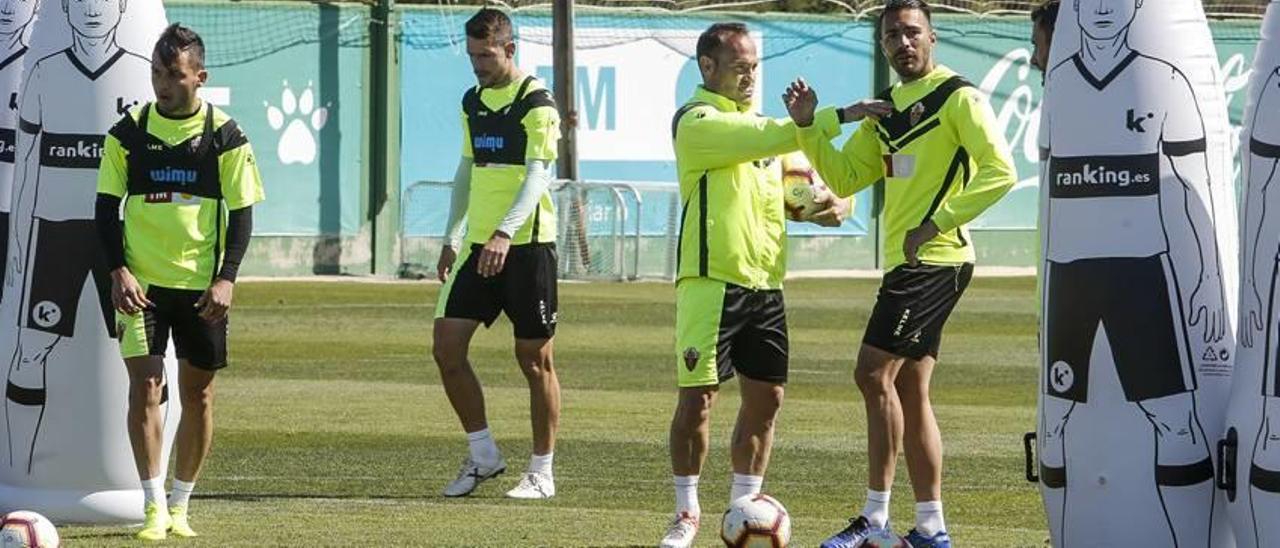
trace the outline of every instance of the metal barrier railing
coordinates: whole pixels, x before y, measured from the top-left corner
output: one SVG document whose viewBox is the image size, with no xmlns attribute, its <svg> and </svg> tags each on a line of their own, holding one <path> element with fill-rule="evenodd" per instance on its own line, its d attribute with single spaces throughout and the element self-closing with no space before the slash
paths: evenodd
<svg viewBox="0 0 1280 548">
<path fill-rule="evenodd" d="M 672 198 L 667 209 L 678 209 L 678 188 L 674 183 L 619 181 L 577 181 L 561 179 L 553 182 L 551 189 L 557 212 L 559 266 L 561 277 L 567 279 L 609 279 L 623 281 L 652 277 L 673 278 L 675 273 L 675 239 L 678 235 L 678 215 L 669 213 L 661 228 L 651 227 L 649 236 L 645 236 L 644 192 L 670 194 Z M 417 181 L 405 189 L 403 201 L 400 238 L 401 274 L 409 276 L 433 274 L 433 256 L 442 244 L 452 183 L 445 181 Z M 646 248 L 655 250 L 650 263 L 665 263 L 659 271 L 642 269 Z M 660 246 L 646 245 L 646 240 L 660 242 Z"/>
</svg>

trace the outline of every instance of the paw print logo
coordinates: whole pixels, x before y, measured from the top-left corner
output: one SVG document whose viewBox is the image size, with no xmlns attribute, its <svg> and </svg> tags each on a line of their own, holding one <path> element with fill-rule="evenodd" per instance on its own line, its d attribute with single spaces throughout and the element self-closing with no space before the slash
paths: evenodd
<svg viewBox="0 0 1280 548">
<path fill-rule="evenodd" d="M 317 133 L 326 126 L 328 118 L 328 107 L 316 105 L 312 82 L 308 82 L 307 86 L 300 94 L 296 94 L 287 81 L 284 81 L 279 106 L 264 102 L 269 126 L 280 134 L 277 153 L 280 160 L 284 165 L 295 164 L 309 165 L 314 162 L 317 154 Z"/>
</svg>

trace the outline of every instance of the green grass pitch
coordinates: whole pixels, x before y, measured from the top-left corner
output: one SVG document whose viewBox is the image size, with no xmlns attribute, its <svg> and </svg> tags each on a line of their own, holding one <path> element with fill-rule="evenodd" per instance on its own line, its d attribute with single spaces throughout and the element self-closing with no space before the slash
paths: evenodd
<svg viewBox="0 0 1280 548">
<path fill-rule="evenodd" d="M 167 546 L 654 546 L 670 518 L 673 502 L 666 439 L 674 398 L 674 286 L 664 283 L 562 284 L 556 361 L 564 390 L 561 432 L 556 453 L 557 497 L 543 503 L 504 499 L 529 455 L 528 400 L 524 380 L 513 360 L 510 326 L 503 320 L 475 337 L 471 358 L 485 387 L 491 427 L 512 469 L 462 501 L 438 495 L 465 455 L 466 441 L 444 395 L 429 351 L 431 318 L 438 285 L 421 283 L 246 282 L 237 286 L 231 341 L 232 366 L 218 377 L 214 449 L 192 502 L 192 524 L 203 537 L 162 543 Z M 1022 433 L 1034 427 L 1036 383 L 1035 281 L 1028 278 L 977 278 L 948 324 L 932 392 L 945 444 L 944 499 L 949 527 L 959 547 L 1043 546 L 1047 535 L 1038 494 L 1023 478 Z M 879 280 L 801 280 L 788 283 L 786 293 L 792 349 L 791 374 L 765 489 L 792 512 L 795 546 L 812 546 L 841 527 L 864 499 L 866 461 L 862 403 L 852 379 L 852 362 Z M 730 475 L 727 443 L 737 403 L 736 384 L 729 383 L 713 415 L 712 450 L 702 476 L 701 498 L 706 520 L 698 546 L 718 545 L 718 516 L 726 507 Z M 60 530 L 68 546 L 134 546 L 130 528 L 66 526 Z M 892 520 L 901 529 L 910 528 L 914 514 L 904 461 L 899 461 Z"/>
</svg>

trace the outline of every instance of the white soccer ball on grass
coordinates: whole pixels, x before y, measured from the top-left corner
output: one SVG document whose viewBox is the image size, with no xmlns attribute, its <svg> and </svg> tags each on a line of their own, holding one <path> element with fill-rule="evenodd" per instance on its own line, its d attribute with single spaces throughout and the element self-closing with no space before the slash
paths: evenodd
<svg viewBox="0 0 1280 548">
<path fill-rule="evenodd" d="M 790 540 L 791 528 L 789 516 L 785 508 L 776 499 L 764 494 L 755 494 L 741 497 L 732 502 L 722 519 L 721 538 L 725 545 L 731 548 L 779 548 L 787 546 Z"/>
</svg>

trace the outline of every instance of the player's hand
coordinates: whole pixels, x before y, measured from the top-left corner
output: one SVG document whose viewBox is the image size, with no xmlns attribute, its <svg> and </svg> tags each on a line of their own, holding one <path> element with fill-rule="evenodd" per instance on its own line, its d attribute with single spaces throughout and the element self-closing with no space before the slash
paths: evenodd
<svg viewBox="0 0 1280 548">
<path fill-rule="evenodd" d="M 818 102 L 816 91 L 808 86 L 802 78 L 798 78 L 790 84 L 782 96 L 783 101 L 792 120 L 797 126 L 806 127 L 813 124 L 816 109 Z"/>
<path fill-rule="evenodd" d="M 894 106 L 892 102 L 876 99 L 866 99 L 843 108 L 843 119 L 847 122 L 859 121 L 865 118 L 869 117 L 876 120 L 888 116 L 894 112 Z"/>
<path fill-rule="evenodd" d="M 1189 320 L 1190 325 L 1197 326 L 1204 322 L 1204 330 L 1203 340 L 1206 344 L 1220 341 L 1226 335 L 1226 318 L 1221 289 L 1220 281 L 1215 270 L 1212 274 L 1202 276 L 1191 296 L 1190 302 L 1191 316 Z"/>
<path fill-rule="evenodd" d="M 839 227 L 848 216 L 852 208 L 853 198 L 840 198 L 829 192 L 826 200 L 819 202 L 827 206 L 816 213 L 808 220 L 813 223 L 825 227 Z"/>
<path fill-rule="evenodd" d="M 495 231 L 493 235 L 483 248 L 478 263 L 477 270 L 480 275 L 485 278 L 496 276 L 503 270 L 510 245 L 510 236 L 499 231 Z"/>
<path fill-rule="evenodd" d="M 112 282 L 112 290 L 111 295 L 114 308 L 121 313 L 128 315 L 135 315 L 145 309 L 152 307 L 152 303 L 148 299 L 143 289 L 127 267 L 121 267 L 111 272 Z"/>
<path fill-rule="evenodd" d="M 442 248 L 437 265 L 437 279 L 442 283 L 447 282 L 449 276 L 457 259 L 457 254 L 451 245 L 446 245 Z"/>
<path fill-rule="evenodd" d="M 219 278 L 203 293 L 194 306 L 198 311 L 199 317 L 205 321 L 212 323 L 222 320 L 231 306 L 234 283 Z"/>
<path fill-rule="evenodd" d="M 1242 317 L 1244 321 L 1239 333 L 1242 345 L 1247 348 L 1253 348 L 1255 331 L 1261 333 L 1264 328 L 1262 300 L 1253 281 L 1246 279 L 1242 306 L 1244 307 Z"/>
<path fill-rule="evenodd" d="M 918 257 L 919 248 L 939 234 L 939 229 L 931 219 L 918 227 L 907 232 L 904 239 L 903 250 L 906 261 L 910 266 L 917 266 L 919 262 Z"/>
</svg>

